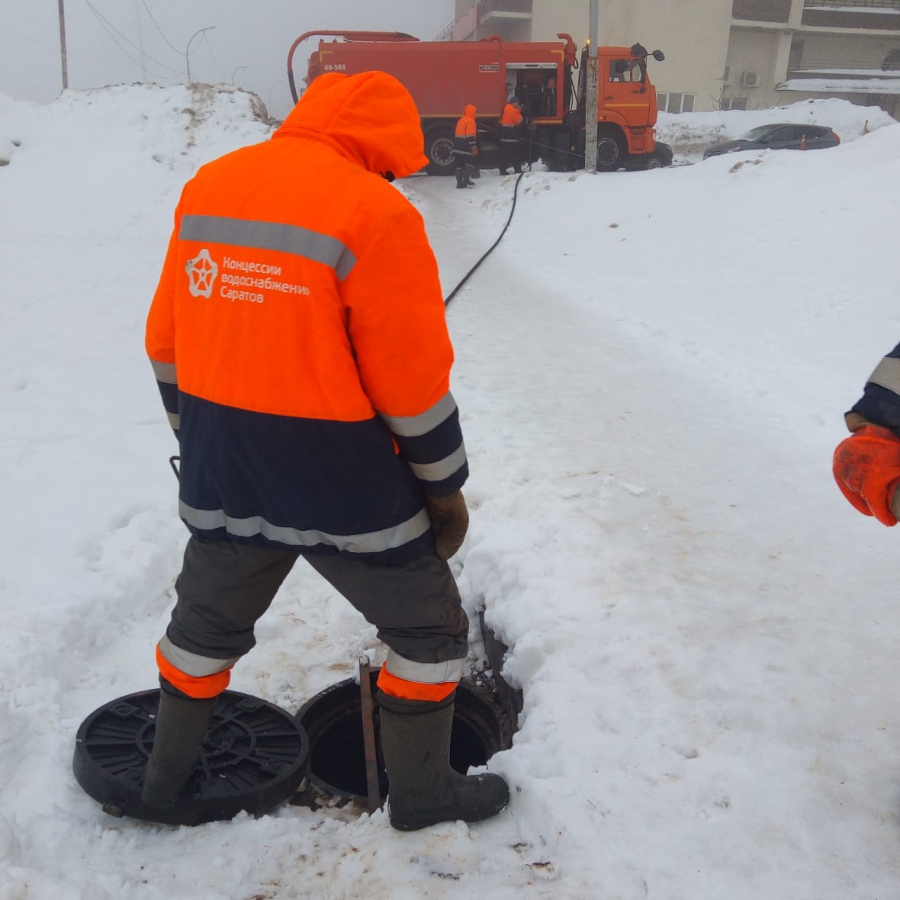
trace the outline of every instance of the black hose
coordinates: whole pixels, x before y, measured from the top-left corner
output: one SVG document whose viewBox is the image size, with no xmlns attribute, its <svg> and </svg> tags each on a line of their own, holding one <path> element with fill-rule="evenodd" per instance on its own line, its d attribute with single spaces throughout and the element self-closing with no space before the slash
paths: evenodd
<svg viewBox="0 0 900 900">
<path fill-rule="evenodd" d="M 511 209 L 506 223 L 497 239 L 460 281 L 445 300 L 445 307 L 449 305 L 451 301 L 456 295 L 466 282 L 474 273 L 500 242 L 505 234 L 512 220 L 516 207 L 518 186 L 521 179 L 525 173 L 521 171 L 515 181 L 514 194 Z"/>
</svg>

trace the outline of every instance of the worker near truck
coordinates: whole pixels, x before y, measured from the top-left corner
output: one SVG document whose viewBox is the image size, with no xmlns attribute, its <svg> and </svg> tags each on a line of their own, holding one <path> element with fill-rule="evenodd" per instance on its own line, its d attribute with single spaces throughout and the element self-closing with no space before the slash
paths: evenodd
<svg viewBox="0 0 900 900">
<path fill-rule="evenodd" d="M 523 116 L 518 98 L 512 94 L 505 106 L 501 116 L 499 132 L 499 138 L 501 147 L 500 170 L 500 175 L 505 175 L 510 167 L 516 174 L 521 173 L 520 146 L 519 129 L 523 122 Z"/>
<path fill-rule="evenodd" d="M 833 473 L 839 488 L 847 500 L 862 514 L 871 516 L 886 526 L 897 525 L 900 509 L 900 419 L 900 344 L 881 360 L 867 380 L 863 395 L 845 416 L 846 426 L 852 434 L 838 445 L 834 454 Z"/>
<path fill-rule="evenodd" d="M 472 186 L 472 179 L 480 176 L 476 161 L 478 153 L 477 139 L 476 107 L 470 103 L 464 107 L 464 113 L 456 123 L 453 152 L 456 162 L 456 187 L 459 189 Z"/>
<path fill-rule="evenodd" d="M 451 820 L 477 821 L 498 813 L 510 799 L 506 783 L 498 774 L 460 775 L 448 765 L 455 691 L 465 669 L 468 623 L 448 561 L 464 540 L 469 517 L 461 490 L 469 472 L 458 412 L 448 384 L 453 357 L 435 259 L 420 214 L 388 181 L 415 173 L 426 163 L 418 111 L 407 89 L 387 73 L 367 72 L 351 76 L 333 73 L 317 77 L 270 141 L 237 150 L 202 167 L 182 193 L 168 250 L 147 320 L 146 346 L 180 450 L 179 513 L 190 532 L 169 625 L 156 650 L 161 689 L 154 744 L 146 769 L 141 802 L 152 809 L 172 808 L 196 764 L 217 696 L 228 687 L 231 669 L 255 644 L 254 629 L 297 559 L 302 557 L 374 625 L 389 650 L 378 679 L 382 751 L 389 782 L 390 823 L 408 831 Z"/>
</svg>

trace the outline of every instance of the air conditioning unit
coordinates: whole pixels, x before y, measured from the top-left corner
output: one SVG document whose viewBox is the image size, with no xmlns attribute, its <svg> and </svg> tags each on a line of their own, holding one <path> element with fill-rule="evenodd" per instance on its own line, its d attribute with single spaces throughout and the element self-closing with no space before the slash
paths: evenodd
<svg viewBox="0 0 900 900">
<path fill-rule="evenodd" d="M 759 85 L 760 77 L 758 73 L 752 72 L 743 72 L 742 86 L 746 88 L 757 88 Z"/>
<path fill-rule="evenodd" d="M 733 82 L 733 73 L 732 69 L 730 65 L 725 65 L 722 81 L 724 85 L 731 85 Z"/>
</svg>

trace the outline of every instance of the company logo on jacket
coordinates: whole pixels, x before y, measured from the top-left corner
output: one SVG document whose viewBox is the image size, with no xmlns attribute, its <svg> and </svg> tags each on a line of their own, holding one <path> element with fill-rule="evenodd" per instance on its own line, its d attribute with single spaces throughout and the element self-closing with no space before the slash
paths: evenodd
<svg viewBox="0 0 900 900">
<path fill-rule="evenodd" d="M 192 296 L 210 298 L 212 294 L 214 283 L 219 271 L 218 264 L 212 259 L 208 250 L 204 248 L 195 258 L 188 261 L 185 268 L 189 278 L 189 291 Z"/>
</svg>

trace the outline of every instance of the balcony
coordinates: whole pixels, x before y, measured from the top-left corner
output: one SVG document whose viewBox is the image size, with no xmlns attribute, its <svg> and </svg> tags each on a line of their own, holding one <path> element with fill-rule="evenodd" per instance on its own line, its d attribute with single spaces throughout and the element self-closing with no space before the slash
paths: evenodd
<svg viewBox="0 0 900 900">
<path fill-rule="evenodd" d="M 773 23 L 788 23 L 791 7 L 791 0 L 733 0 L 732 11 L 732 19 Z"/>
<path fill-rule="evenodd" d="M 521 17 L 523 18 L 532 16 L 532 0 L 483 0 L 479 7 L 479 18 L 482 20 L 496 14 L 499 14 L 504 17 Z"/>
<path fill-rule="evenodd" d="M 848 28 L 878 31 L 900 31 L 900 0 L 804 0 L 802 24 L 806 26 L 841 29 Z"/>
</svg>

